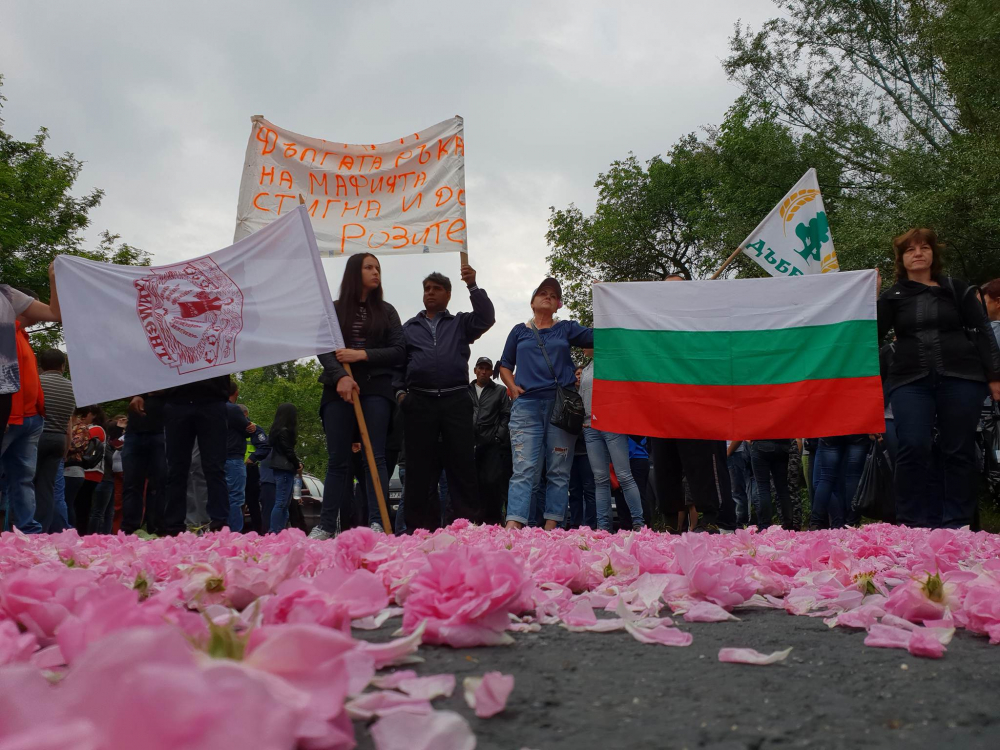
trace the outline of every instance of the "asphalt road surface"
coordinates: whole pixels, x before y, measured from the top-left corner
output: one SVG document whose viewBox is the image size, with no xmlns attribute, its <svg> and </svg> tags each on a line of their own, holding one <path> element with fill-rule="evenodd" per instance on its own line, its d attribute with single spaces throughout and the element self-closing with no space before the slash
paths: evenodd
<svg viewBox="0 0 1000 750">
<path fill-rule="evenodd" d="M 676 618 L 679 627 L 693 633 L 694 643 L 685 648 L 640 644 L 629 633 L 571 633 L 557 626 L 544 626 L 538 634 L 514 634 L 515 646 L 459 650 L 423 645 L 418 653 L 427 661 L 413 668 L 421 675 L 455 673 L 458 685 L 452 698 L 434 700 L 435 708 L 457 711 L 468 719 L 478 739 L 477 750 L 587 750 L 592 748 L 754 750 L 777 748 L 819 748 L 826 749 L 893 748 L 948 750 L 983 749 L 1000 750 L 1000 646 L 989 646 L 987 639 L 959 631 L 941 660 L 917 658 L 902 650 L 865 647 L 863 630 L 829 629 L 820 618 L 793 616 L 774 610 L 737 610 L 742 622 L 688 624 Z M 477 719 L 462 699 L 462 678 L 495 670 L 515 675 L 515 686 L 504 712 L 489 719 Z M 724 647 L 750 647 L 767 654 L 794 646 L 786 662 L 763 667 L 718 662 L 718 651 Z M 401 620 L 393 619 L 381 630 L 354 636 L 385 641 Z M 374 744 L 361 723 L 356 726 L 360 749 L 369 750 Z"/>
</svg>

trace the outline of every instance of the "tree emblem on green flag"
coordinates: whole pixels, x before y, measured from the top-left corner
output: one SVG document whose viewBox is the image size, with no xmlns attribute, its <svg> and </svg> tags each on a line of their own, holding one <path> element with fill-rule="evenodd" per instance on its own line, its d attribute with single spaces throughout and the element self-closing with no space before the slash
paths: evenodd
<svg viewBox="0 0 1000 750">
<path fill-rule="evenodd" d="M 795 229 L 795 233 L 803 243 L 804 247 L 800 250 L 796 250 L 807 262 L 813 260 L 821 262 L 821 246 L 830 240 L 829 226 L 825 212 L 818 212 L 815 217 L 807 223 L 799 223 Z"/>
</svg>

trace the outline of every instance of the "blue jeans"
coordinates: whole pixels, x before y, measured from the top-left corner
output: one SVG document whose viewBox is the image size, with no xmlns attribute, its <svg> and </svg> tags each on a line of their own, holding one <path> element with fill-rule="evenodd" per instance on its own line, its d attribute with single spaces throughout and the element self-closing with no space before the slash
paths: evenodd
<svg viewBox="0 0 1000 750">
<path fill-rule="evenodd" d="M 589 459 L 595 482 L 598 527 L 603 530 L 613 531 L 613 521 L 611 507 L 610 464 L 614 466 L 614 470 L 630 512 L 633 526 L 644 524 L 641 497 L 638 486 L 632 475 L 629 461 L 628 440 L 627 435 L 599 431 L 590 427 L 584 427 L 584 435 Z"/>
<path fill-rule="evenodd" d="M 50 528 L 50 533 L 58 533 L 67 529 L 71 528 L 72 525 L 69 520 L 66 498 L 66 486 L 64 474 L 64 461 L 60 460 L 56 473 L 53 492 L 54 504 L 54 508 L 52 524 Z"/>
<path fill-rule="evenodd" d="M 840 528 L 847 524 L 851 511 L 851 505 L 858 486 L 870 446 L 869 441 L 862 442 L 836 443 L 821 439 L 814 457 L 813 502 L 809 526 L 813 529 Z"/>
<path fill-rule="evenodd" d="M 273 469 L 275 491 L 274 506 L 270 518 L 270 533 L 280 533 L 287 526 L 289 514 L 289 504 L 291 500 L 295 475 L 292 471 Z"/>
<path fill-rule="evenodd" d="M 260 497 L 262 524 L 265 533 L 270 530 L 270 524 L 275 502 L 276 490 L 276 486 L 273 480 L 261 482 L 260 487 Z"/>
<path fill-rule="evenodd" d="M 975 474 L 977 461 L 975 435 L 987 386 L 983 382 L 932 375 L 894 389 L 890 395 L 898 445 L 894 475 L 897 522 L 909 526 L 939 526 L 957 528 L 971 523 L 976 509 Z M 937 430 L 937 450 L 940 466 L 935 483 L 934 470 L 935 426 Z"/>
<path fill-rule="evenodd" d="M 774 449 L 769 441 L 759 441 L 751 447 L 751 464 L 756 484 L 756 497 L 757 525 L 759 529 L 766 529 L 772 524 L 773 516 L 771 489 L 772 479 L 774 484 L 776 500 L 779 504 L 783 521 L 787 528 L 791 528 L 792 511 L 788 482 L 788 474 L 789 454 L 787 450 Z"/>
<path fill-rule="evenodd" d="M 37 459 L 38 443 L 43 430 L 44 418 L 38 414 L 24 419 L 21 425 L 9 424 L 3 438 L 0 453 L 0 471 L 5 477 L 4 483 L 9 521 L 24 534 L 35 534 L 44 533 L 41 525 L 35 518 L 35 498 L 34 481 Z"/>
<path fill-rule="evenodd" d="M 546 479 L 546 489 L 543 518 L 547 521 L 563 522 L 567 509 L 569 481 L 577 436 L 549 424 L 555 399 L 530 399 L 522 397 L 515 400 L 511 408 L 510 429 L 513 458 L 513 474 L 509 484 L 507 520 L 527 524 L 533 488 L 543 473 Z"/>
<path fill-rule="evenodd" d="M 87 530 L 89 534 L 106 534 L 107 521 L 113 521 L 114 507 L 114 481 L 113 476 L 107 476 L 94 489 L 91 500 L 90 513 Z"/>
<path fill-rule="evenodd" d="M 572 466 L 569 493 L 569 511 L 568 528 L 574 529 L 584 526 L 594 529 L 598 528 L 597 523 L 596 488 L 594 474 L 591 467 L 588 455 L 578 453 L 574 457 Z M 544 491 L 541 492 L 541 500 L 538 499 L 539 489 L 533 490 L 533 499 L 537 506 L 544 503 Z"/>
<path fill-rule="evenodd" d="M 732 493 L 736 510 L 737 526 L 742 527 L 749 524 L 753 474 L 750 462 L 750 455 L 748 451 L 738 450 L 728 457 L 727 463 L 731 479 Z"/>
<path fill-rule="evenodd" d="M 898 448 L 898 442 L 896 432 L 895 422 L 893 418 L 888 418 L 885 420 L 886 428 L 884 435 L 884 442 L 893 466 L 895 465 Z"/>
<path fill-rule="evenodd" d="M 226 479 L 229 493 L 229 504 L 228 525 L 231 531 L 241 532 L 243 528 L 243 506 L 245 502 L 246 474 L 246 468 L 243 458 L 227 458 L 225 464 Z"/>
</svg>

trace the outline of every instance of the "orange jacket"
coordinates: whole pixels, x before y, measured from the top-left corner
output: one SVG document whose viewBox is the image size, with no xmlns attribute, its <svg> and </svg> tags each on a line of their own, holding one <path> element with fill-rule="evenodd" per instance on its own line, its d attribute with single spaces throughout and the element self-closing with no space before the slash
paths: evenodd
<svg viewBox="0 0 1000 750">
<path fill-rule="evenodd" d="M 13 394 L 9 424 L 22 424 L 25 418 L 38 415 L 44 415 L 44 395 L 40 385 L 35 354 L 31 347 L 28 336 L 19 322 L 16 325 L 16 339 L 18 364 L 20 375 L 20 390 Z"/>
</svg>

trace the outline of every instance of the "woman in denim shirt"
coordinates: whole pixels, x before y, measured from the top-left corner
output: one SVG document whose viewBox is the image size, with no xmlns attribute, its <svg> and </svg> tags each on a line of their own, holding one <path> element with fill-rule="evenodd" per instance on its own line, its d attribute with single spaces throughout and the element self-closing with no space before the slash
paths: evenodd
<svg viewBox="0 0 1000 750">
<path fill-rule="evenodd" d="M 554 278 L 546 278 L 533 293 L 531 301 L 533 316 L 529 321 L 515 326 L 509 334 L 500 363 L 500 378 L 507 387 L 513 401 L 509 425 L 513 458 L 513 475 L 510 481 L 507 506 L 507 528 L 523 528 L 529 517 L 532 489 L 544 473 L 546 480 L 544 519 L 546 530 L 561 524 L 567 510 L 569 481 L 577 436 L 550 424 L 556 393 L 556 381 L 565 388 L 575 387 L 575 368 L 571 355 L 571 346 L 593 348 L 593 330 L 572 321 L 556 321 L 553 316 L 561 306 L 561 288 Z M 536 337 L 537 330 L 556 374 L 554 379 Z"/>
</svg>

